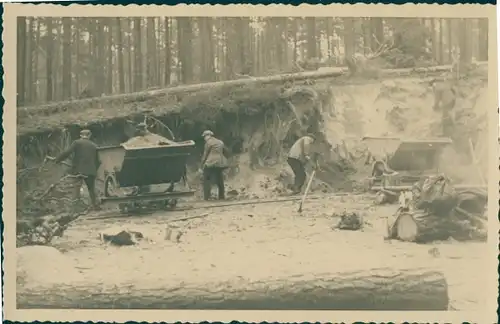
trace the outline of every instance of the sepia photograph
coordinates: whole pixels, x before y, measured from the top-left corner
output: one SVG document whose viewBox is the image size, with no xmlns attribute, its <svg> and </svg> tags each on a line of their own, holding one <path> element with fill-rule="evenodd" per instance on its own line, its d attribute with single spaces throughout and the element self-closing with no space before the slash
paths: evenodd
<svg viewBox="0 0 500 324">
<path fill-rule="evenodd" d="M 5 293 L 6 303 L 17 317 L 24 311 L 50 310 L 56 320 L 59 311 L 145 311 L 159 310 L 278 311 L 405 311 L 406 321 L 414 311 L 491 315 L 497 308 L 497 283 L 498 143 L 496 18 L 493 6 L 466 6 L 448 10 L 445 6 L 404 7 L 380 14 L 384 6 L 361 5 L 359 13 L 308 6 L 308 10 L 287 6 L 243 12 L 197 6 L 145 8 L 102 6 L 6 5 L 3 40 L 12 47 L 4 55 L 5 80 L 12 80 L 4 89 L 4 170 L 4 192 L 5 252 L 10 265 L 5 277 L 16 278 Z M 84 314 L 77 320 L 91 320 Z"/>
</svg>

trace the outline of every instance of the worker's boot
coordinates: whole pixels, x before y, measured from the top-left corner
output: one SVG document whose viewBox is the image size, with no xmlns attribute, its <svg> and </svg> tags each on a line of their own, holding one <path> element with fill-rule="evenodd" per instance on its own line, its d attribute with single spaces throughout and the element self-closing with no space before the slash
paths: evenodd
<svg viewBox="0 0 500 324">
<path fill-rule="evenodd" d="M 291 185 L 290 184 L 289 188 L 291 191 L 291 195 L 295 195 L 299 193 L 300 193 L 301 190 L 300 189 L 296 183 L 295 183 Z"/>
</svg>

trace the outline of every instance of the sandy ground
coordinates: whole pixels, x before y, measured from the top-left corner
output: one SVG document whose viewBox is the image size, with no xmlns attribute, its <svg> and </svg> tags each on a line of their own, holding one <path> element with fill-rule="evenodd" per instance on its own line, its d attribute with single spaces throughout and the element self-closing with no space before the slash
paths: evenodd
<svg viewBox="0 0 500 324">
<path fill-rule="evenodd" d="M 110 218 L 96 221 L 82 218 L 66 231 L 64 236 L 52 244 L 63 253 L 64 260 L 59 256 L 24 257 L 22 263 L 27 278 L 33 278 L 23 283 L 32 287 L 55 284 L 53 281 L 99 283 L 108 286 L 128 286 L 141 282 L 141 288 L 154 287 L 159 281 L 184 282 L 198 284 L 249 277 L 253 280 L 265 280 L 279 275 L 308 274 L 313 278 L 315 273 L 326 272 L 331 269 L 360 269 L 360 262 L 371 267 L 384 267 L 393 264 L 410 267 L 427 266 L 443 270 L 448 282 L 451 300 L 450 308 L 460 310 L 480 310 L 486 305 L 481 278 L 482 269 L 486 267 L 486 244 L 474 243 L 442 242 L 431 245 L 419 245 L 394 241 L 384 241 L 385 215 L 395 212 L 395 206 L 373 206 L 370 196 L 344 196 L 340 197 L 316 199 L 307 202 L 301 215 L 297 212 L 298 202 L 288 202 L 201 209 L 122 218 Z M 147 239 L 135 246 L 117 247 L 106 245 L 97 237 L 100 232 L 116 232 L 122 229 L 128 229 L 142 232 Z M 331 229 L 340 220 L 332 214 L 345 210 L 360 212 L 364 216 L 365 226 L 363 231 L 343 231 Z M 179 241 L 165 239 L 167 226 L 171 228 L 175 237 L 178 231 L 184 232 Z M 205 217 L 182 221 L 174 221 L 178 218 L 197 215 Z M 431 248 L 437 248 L 438 254 L 430 253 Z"/>
<path fill-rule="evenodd" d="M 385 216 L 394 213 L 396 206 L 373 207 L 371 198 L 364 196 L 350 196 L 307 201 L 302 214 L 297 213 L 297 202 L 287 202 L 179 211 L 135 217 L 94 220 L 83 218 L 74 223 L 53 245 L 64 254 L 48 248 L 18 251 L 18 274 L 23 272 L 23 285 L 35 287 L 63 282 L 68 284 L 79 281 L 124 286 L 140 282 L 142 288 L 153 287 L 160 281 L 206 283 L 215 280 L 242 278 L 263 279 L 295 273 L 310 274 L 336 269 L 360 268 L 360 262 L 374 267 L 392 264 L 435 267 L 443 271 L 448 282 L 451 300 L 450 309 L 461 310 L 481 310 L 487 306 L 483 276 L 488 265 L 486 244 L 476 243 L 441 242 L 430 245 L 419 245 L 394 241 L 384 241 Z M 327 136 L 333 145 L 345 141 L 351 151 L 360 145 L 359 140 L 363 135 L 396 135 L 405 137 L 428 136 L 439 115 L 432 111 L 433 98 L 431 90 L 424 80 L 413 78 L 405 78 L 374 84 L 332 87 L 333 95 L 330 102 L 324 105 Z M 229 183 L 232 189 L 249 193 L 247 198 L 266 198 L 280 195 L 272 190 L 262 193 L 262 186 L 275 186 L 268 180 L 277 174 L 276 170 L 266 174 L 256 174 L 242 167 L 236 181 Z M 135 246 L 115 247 L 104 244 L 98 237 L 100 232 L 119 232 L 122 228 L 142 232 L 147 239 Z M 331 229 L 340 219 L 331 216 L 344 210 L 361 212 L 366 223 L 363 231 L 350 232 Z M 403 109 L 408 123 L 401 133 L 387 119 L 387 113 L 396 105 Z M 459 105 L 474 108 L 478 115 L 485 114 L 485 91 L 475 98 L 475 90 Z M 461 176 L 472 174 L 470 167 L 465 171 L 458 168 L 456 156 L 448 156 L 447 168 Z M 171 227 L 174 238 L 180 230 L 183 234 L 179 242 L 165 239 L 166 227 Z M 487 165 L 487 150 L 481 149 L 479 140 L 478 159 Z M 205 216 L 187 221 L 173 221 L 186 216 Z M 480 89 L 485 85 L 470 86 Z M 190 202 L 180 202 L 180 207 Z"/>
</svg>

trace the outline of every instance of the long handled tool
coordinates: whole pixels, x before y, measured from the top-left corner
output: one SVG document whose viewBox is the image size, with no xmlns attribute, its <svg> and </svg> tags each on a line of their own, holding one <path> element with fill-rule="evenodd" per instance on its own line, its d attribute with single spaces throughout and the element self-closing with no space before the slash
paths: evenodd
<svg viewBox="0 0 500 324">
<path fill-rule="evenodd" d="M 483 173 L 479 164 L 479 162 L 475 153 L 474 147 L 471 140 L 469 139 L 468 143 L 469 145 L 469 149 L 473 163 L 476 169 L 477 175 L 478 175 L 481 182 L 481 185 L 485 185 L 486 183 Z"/>
<path fill-rule="evenodd" d="M 300 213 L 302 212 L 302 208 L 303 204 L 304 203 L 313 180 L 316 172 L 316 169 L 313 170 L 308 183 L 305 191 L 301 201 L 300 204 L 298 211 Z"/>
</svg>

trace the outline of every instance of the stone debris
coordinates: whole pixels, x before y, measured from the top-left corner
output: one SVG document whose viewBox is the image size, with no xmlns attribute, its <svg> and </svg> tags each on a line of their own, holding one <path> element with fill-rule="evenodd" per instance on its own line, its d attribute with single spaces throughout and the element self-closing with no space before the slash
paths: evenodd
<svg viewBox="0 0 500 324">
<path fill-rule="evenodd" d="M 340 221 L 338 223 L 334 228 L 336 229 L 345 230 L 350 230 L 354 231 L 361 230 L 363 227 L 363 220 L 361 215 L 360 215 L 356 212 L 349 212 L 345 211 L 340 214 L 340 215 L 335 214 L 332 216 L 336 217 L 340 217 Z"/>
<path fill-rule="evenodd" d="M 101 233 L 100 236 L 101 240 L 115 246 L 128 246 L 137 244 L 140 240 L 144 239 L 144 235 L 140 232 L 127 230 L 123 230 L 115 234 Z"/>
</svg>

